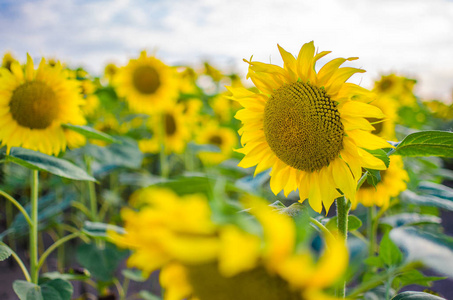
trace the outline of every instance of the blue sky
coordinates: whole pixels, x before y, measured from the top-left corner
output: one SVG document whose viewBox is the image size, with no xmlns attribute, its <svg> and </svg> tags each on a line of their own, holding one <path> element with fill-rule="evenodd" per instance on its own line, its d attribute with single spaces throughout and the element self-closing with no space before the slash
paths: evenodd
<svg viewBox="0 0 453 300">
<path fill-rule="evenodd" d="M 368 88 L 380 74 L 392 72 L 418 79 L 418 94 L 424 98 L 440 98 L 450 103 L 453 86 L 453 1 L 443 0 L 329 0 L 307 1 L 281 0 L 277 1 L 261 0 L 155 0 L 151 1 L 113 0 L 33 0 L 0 0 L 0 53 L 10 51 L 22 61 L 27 51 L 34 57 L 55 57 L 73 66 L 83 66 L 95 74 L 99 74 L 107 62 L 123 64 L 131 57 L 137 56 L 140 50 L 147 49 L 169 64 L 196 64 L 207 58 L 224 69 L 233 69 L 245 75 L 247 65 L 241 60 L 254 54 L 254 59 L 277 64 L 281 63 L 276 43 L 296 55 L 303 43 L 313 40 L 318 50 L 333 50 L 321 64 L 332 58 L 356 56 L 361 58 L 350 65 L 366 69 L 368 73 L 357 75 L 352 80 Z"/>
</svg>

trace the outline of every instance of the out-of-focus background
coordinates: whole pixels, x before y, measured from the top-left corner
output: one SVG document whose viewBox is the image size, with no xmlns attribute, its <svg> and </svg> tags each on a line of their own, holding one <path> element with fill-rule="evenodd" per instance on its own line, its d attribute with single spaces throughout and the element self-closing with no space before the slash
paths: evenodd
<svg viewBox="0 0 453 300">
<path fill-rule="evenodd" d="M 276 44 L 296 55 L 303 43 L 313 40 L 319 50 L 333 50 L 332 57 L 359 56 L 360 60 L 352 65 L 366 69 L 367 73 L 354 76 L 353 81 L 369 88 L 379 75 L 392 72 L 418 80 L 416 94 L 425 99 L 438 99 L 450 103 L 453 84 L 453 1 L 449 0 L 341 0 L 302 1 L 236 0 L 224 1 L 202 0 L 112 0 L 0 0 L 0 53 L 11 52 L 23 62 L 27 51 L 34 57 L 57 58 L 72 67 L 83 67 L 93 74 L 101 74 L 106 63 L 125 64 L 130 57 L 136 57 L 141 49 L 147 49 L 169 64 L 196 64 L 206 59 L 223 70 L 230 69 L 245 75 L 247 66 L 242 60 L 251 56 L 260 61 L 269 61 L 277 64 L 281 63 Z M 332 58 L 326 57 L 319 65 Z"/>
</svg>

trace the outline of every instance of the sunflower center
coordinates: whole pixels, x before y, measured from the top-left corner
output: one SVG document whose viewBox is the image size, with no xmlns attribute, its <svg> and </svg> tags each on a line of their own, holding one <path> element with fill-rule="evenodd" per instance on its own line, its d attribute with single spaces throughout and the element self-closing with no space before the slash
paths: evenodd
<svg viewBox="0 0 453 300">
<path fill-rule="evenodd" d="M 340 120 L 340 114 L 335 104 L 324 90 L 307 83 L 296 82 L 291 84 L 287 84 L 274 91 L 265 106 L 264 119 L 264 134 L 269 145 L 277 157 L 291 167 L 308 172 L 319 170 L 326 166 L 339 155 L 340 151 L 343 147 L 344 128 Z"/>
<path fill-rule="evenodd" d="M 296 300 L 303 300 L 300 291 L 291 289 L 287 282 L 278 276 L 269 274 L 264 267 L 258 267 L 250 271 L 243 272 L 234 276 L 227 278 L 223 277 L 218 271 L 218 267 L 215 262 L 210 264 L 198 265 L 188 267 L 188 278 L 193 289 L 195 296 L 201 300 L 248 300 L 252 299 L 269 300 L 279 299 Z"/>
<path fill-rule="evenodd" d="M 165 114 L 164 116 L 165 128 L 165 132 L 167 136 L 172 136 L 176 131 L 176 122 L 172 114 Z"/>
<path fill-rule="evenodd" d="M 19 125 L 33 129 L 44 129 L 50 126 L 53 121 L 58 117 L 59 109 L 57 97 L 52 88 L 42 82 L 36 81 L 32 81 L 23 84 L 16 89 L 13 93 L 9 104 L 11 113 L 13 118 Z"/>
<path fill-rule="evenodd" d="M 217 146 L 221 146 L 223 141 L 221 137 L 217 135 L 215 135 L 209 138 L 209 143 Z"/>
<path fill-rule="evenodd" d="M 141 66 L 136 68 L 133 74 L 133 85 L 140 93 L 145 94 L 154 94 L 161 84 L 159 74 L 156 69 L 150 66 Z"/>
</svg>

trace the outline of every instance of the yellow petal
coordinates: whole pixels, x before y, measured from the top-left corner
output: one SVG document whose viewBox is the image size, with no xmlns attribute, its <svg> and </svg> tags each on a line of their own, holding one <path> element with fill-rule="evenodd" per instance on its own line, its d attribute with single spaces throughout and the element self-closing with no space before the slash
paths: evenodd
<svg viewBox="0 0 453 300">
<path fill-rule="evenodd" d="M 366 118 L 376 118 L 380 119 L 385 117 L 385 114 L 381 110 L 381 109 L 373 105 L 367 104 L 362 102 L 354 101 L 346 101 L 338 105 L 338 109 L 340 112 L 341 116 L 361 117 Z"/>
<path fill-rule="evenodd" d="M 298 72 L 299 77 L 301 80 L 303 82 L 307 81 L 309 77 L 309 73 L 313 68 L 313 58 L 315 50 L 314 43 L 312 40 L 311 42 L 304 44 L 301 49 L 299 53 L 297 58 Z"/>
<path fill-rule="evenodd" d="M 347 132 L 347 135 L 352 138 L 357 146 L 363 148 L 371 150 L 379 149 L 384 148 L 395 148 L 382 138 L 363 130 L 352 130 Z"/>
</svg>

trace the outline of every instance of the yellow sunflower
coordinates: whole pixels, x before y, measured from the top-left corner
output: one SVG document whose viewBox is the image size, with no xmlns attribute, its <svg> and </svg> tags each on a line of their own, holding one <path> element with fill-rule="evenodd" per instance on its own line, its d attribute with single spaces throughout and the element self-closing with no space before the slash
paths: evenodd
<svg viewBox="0 0 453 300">
<path fill-rule="evenodd" d="M 175 153 L 183 153 L 187 143 L 191 136 L 190 128 L 186 127 L 186 118 L 183 112 L 184 110 L 184 105 L 178 104 L 171 107 L 167 107 L 159 114 L 152 115 L 148 123 L 148 127 L 152 130 L 153 135 L 151 139 L 139 141 L 139 147 L 142 152 L 147 153 L 159 153 L 161 143 L 163 143 L 164 150 L 166 154 Z"/>
<path fill-rule="evenodd" d="M 399 76 L 395 74 L 389 74 L 387 75 L 382 75 L 380 79 L 375 82 L 374 91 L 378 94 L 389 96 L 395 99 L 398 107 L 403 106 L 413 106 L 417 104 L 417 100 L 413 92 L 414 87 L 417 81 L 413 79 L 407 78 L 403 76 Z"/>
<path fill-rule="evenodd" d="M 117 245 L 133 250 L 127 266 L 139 268 L 147 275 L 156 270 L 161 269 L 160 282 L 165 291 L 164 300 L 196 299 L 205 300 L 233 299 L 238 300 L 261 299 L 319 300 L 336 299 L 324 293 L 322 289 L 332 286 L 342 275 L 347 267 L 348 257 L 347 251 L 342 242 L 332 237 L 326 238 L 326 248 L 316 263 L 308 246 L 296 245 L 296 236 L 297 228 L 293 219 L 272 209 L 261 200 L 250 198 L 246 202 L 260 229 L 259 233 L 249 231 L 231 223 L 217 224 L 211 220 L 212 211 L 203 195 L 188 195 L 180 197 L 170 190 L 154 188 L 148 188 L 137 191 L 132 197 L 132 201 L 139 210 L 125 209 L 121 213 L 125 223 L 125 235 L 110 232 L 109 236 Z"/>
<path fill-rule="evenodd" d="M 1 67 L 5 68 L 9 70 L 11 70 L 11 65 L 13 62 L 17 62 L 17 61 L 14 56 L 10 52 L 6 52 L 3 57 L 2 62 L 2 63 Z"/>
<path fill-rule="evenodd" d="M 106 65 L 104 69 L 104 78 L 109 82 L 107 83 L 112 84 L 113 80 L 115 77 L 119 69 L 115 64 L 111 63 L 110 63 Z"/>
<path fill-rule="evenodd" d="M 382 110 L 386 118 L 382 119 L 368 118 L 366 119 L 372 124 L 375 129 L 372 133 L 381 137 L 387 140 L 397 141 L 395 134 L 395 124 L 398 118 L 397 107 L 396 102 L 387 96 L 378 94 L 376 99 L 369 104 L 377 107 Z"/>
<path fill-rule="evenodd" d="M 11 72 L 4 68 L 0 69 L 1 76 L 0 81 L 0 134 L 1 146 L 6 145 L 8 149 L 12 147 L 21 147 L 42 152 L 51 155 L 58 154 L 66 149 L 67 139 L 62 124 L 84 125 L 85 121 L 79 107 L 84 103 L 79 93 L 79 86 L 77 81 L 68 79 L 60 64 L 51 67 L 42 60 L 36 71 L 31 58 L 28 54 L 24 72 L 17 62 L 11 63 Z"/>
<path fill-rule="evenodd" d="M 127 66 L 120 68 L 115 76 L 113 82 L 120 97 L 125 97 L 130 107 L 134 112 L 152 114 L 165 108 L 173 105 L 178 95 L 178 86 L 175 77 L 175 71 L 158 59 L 152 56 L 148 56 L 146 51 L 142 51 L 138 59 L 131 59 Z"/>
<path fill-rule="evenodd" d="M 213 110 L 216 118 L 225 123 L 231 123 L 232 117 L 241 107 L 239 103 L 235 101 L 231 101 L 230 97 L 230 93 L 220 93 L 214 97 L 209 100 L 209 104 Z"/>
<path fill-rule="evenodd" d="M 100 105 L 100 102 L 97 96 L 94 94 L 96 90 L 96 86 L 95 85 L 91 80 L 87 79 L 82 79 L 84 80 L 80 80 L 81 90 L 82 95 L 85 99 L 85 103 L 82 107 L 82 110 L 86 117 L 91 116 L 92 116 L 97 109 Z"/>
<path fill-rule="evenodd" d="M 375 187 L 369 184 L 365 181 L 357 192 L 357 202 L 362 204 L 368 207 L 374 205 L 385 208 L 387 208 L 390 202 L 390 199 L 397 196 L 408 187 L 406 183 L 409 179 L 407 172 L 404 169 L 402 158 L 399 156 L 390 156 L 390 163 L 388 169 L 380 172 L 381 180 Z"/>
<path fill-rule="evenodd" d="M 231 157 L 233 149 L 237 147 L 238 142 L 237 133 L 233 130 L 229 128 L 225 127 L 220 127 L 214 120 L 203 126 L 196 139 L 196 142 L 199 144 L 213 145 L 219 147 L 220 152 L 211 152 L 203 151 L 198 154 L 203 163 L 211 165 L 214 164 L 218 164 L 227 159 Z"/>
<path fill-rule="evenodd" d="M 342 63 L 354 60 L 358 58 L 337 58 L 325 64 L 317 73 L 314 68 L 317 60 L 331 52 L 325 51 L 315 54 L 315 45 L 311 42 L 303 45 L 297 58 L 278 46 L 284 62 L 284 67 L 253 61 L 246 61 L 249 65 L 248 75 L 260 92 L 255 92 L 242 88 L 231 88 L 232 98 L 245 107 L 234 116 L 243 122 L 243 126 L 239 131 L 243 148 L 238 151 L 246 155 L 238 165 L 245 168 L 256 166 L 255 174 L 272 167 L 270 186 L 275 195 L 283 189 L 286 195 L 299 188 L 300 201 L 308 200 L 314 211 L 321 212 L 323 204 L 327 212 L 336 197 L 340 196 L 338 189 L 350 200 L 354 203 L 357 183 L 362 173 L 362 167 L 381 170 L 386 168 L 383 162 L 364 150 L 391 147 L 385 140 L 370 133 L 375 129 L 365 118 L 383 118 L 384 114 L 376 107 L 354 99 L 355 95 L 362 99 L 373 95 L 370 91 L 351 83 L 345 83 L 353 74 L 365 72 L 364 70 L 348 67 L 339 68 Z"/>
</svg>

